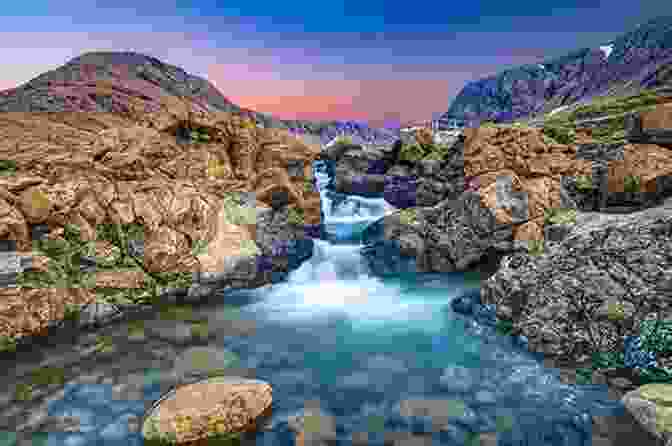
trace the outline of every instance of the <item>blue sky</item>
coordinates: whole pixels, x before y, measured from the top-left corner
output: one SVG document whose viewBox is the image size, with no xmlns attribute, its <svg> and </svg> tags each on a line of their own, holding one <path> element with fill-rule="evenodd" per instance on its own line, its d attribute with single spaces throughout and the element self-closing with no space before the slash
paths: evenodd
<svg viewBox="0 0 672 446">
<path fill-rule="evenodd" d="M 490 1 L 426 1 L 422 2 L 370 1 L 279 1 L 165 0 L 62 1 L 35 0 L 4 5 L 0 24 L 0 45 L 5 59 L 0 77 L 0 89 L 13 87 L 88 50 L 132 50 L 148 54 L 211 80 L 224 95 L 240 105 L 291 119 L 357 119 L 378 122 L 384 119 L 414 120 L 428 119 L 446 109 L 465 83 L 515 65 L 534 63 L 583 47 L 596 47 L 656 16 L 672 15 L 672 2 L 653 1 L 548 0 L 541 2 Z"/>
</svg>

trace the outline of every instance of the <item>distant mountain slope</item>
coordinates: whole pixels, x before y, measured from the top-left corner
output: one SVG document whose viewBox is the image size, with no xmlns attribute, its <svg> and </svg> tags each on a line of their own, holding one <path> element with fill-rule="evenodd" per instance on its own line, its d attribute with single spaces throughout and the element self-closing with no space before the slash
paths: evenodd
<svg viewBox="0 0 672 446">
<path fill-rule="evenodd" d="M 635 93 L 645 88 L 653 88 L 665 85 L 672 85 L 672 17 L 659 17 L 640 26 L 634 30 L 600 46 L 581 49 L 537 65 L 526 65 L 503 71 L 497 75 L 469 82 L 453 101 L 446 113 L 441 116 L 442 120 L 454 119 L 463 120 L 470 124 L 485 120 L 497 120 L 508 121 L 540 113 L 602 95 L 621 95 Z"/>
<path fill-rule="evenodd" d="M 394 133 L 384 129 L 371 128 L 364 124 L 345 121 L 328 121 L 318 122 L 302 120 L 282 120 L 267 114 L 240 107 L 229 100 L 207 80 L 188 73 L 183 69 L 163 62 L 153 57 L 133 52 L 89 52 L 76 57 L 60 67 L 42 74 L 16 88 L 0 92 L 0 112 L 107 112 L 128 113 L 131 107 L 139 106 L 146 110 L 155 110 L 158 106 L 160 97 L 166 95 L 187 98 L 199 105 L 205 110 L 239 112 L 255 120 L 258 124 L 266 127 L 285 128 L 318 136 L 325 143 L 339 133 L 346 133 L 375 143 L 386 143 L 394 140 Z"/>
</svg>

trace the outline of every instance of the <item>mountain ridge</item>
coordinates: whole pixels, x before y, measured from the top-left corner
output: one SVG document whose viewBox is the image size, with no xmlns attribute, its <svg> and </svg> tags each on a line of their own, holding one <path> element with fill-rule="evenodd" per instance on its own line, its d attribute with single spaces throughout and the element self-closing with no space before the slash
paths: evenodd
<svg viewBox="0 0 672 446">
<path fill-rule="evenodd" d="M 440 120 L 458 119 L 469 125 L 475 125 L 482 121 L 488 120 L 505 122 L 546 113 L 558 107 L 570 105 L 604 95 L 624 95 L 635 94 L 643 90 L 672 84 L 672 16 L 661 16 L 653 19 L 613 39 L 591 48 L 581 48 L 537 64 L 527 64 L 504 70 L 495 75 L 481 78 L 467 83 L 450 105 L 447 112 L 440 116 Z"/>
<path fill-rule="evenodd" d="M 148 111 L 156 110 L 161 96 L 166 95 L 175 96 L 189 100 L 205 111 L 222 111 L 238 113 L 254 120 L 259 126 L 288 129 L 294 133 L 316 135 L 325 143 L 343 133 L 374 143 L 388 143 L 394 139 L 396 133 L 392 130 L 371 127 L 363 123 L 344 120 L 317 121 L 280 119 L 269 114 L 241 107 L 228 99 L 209 80 L 189 73 L 182 68 L 162 61 L 155 57 L 131 51 L 92 51 L 76 56 L 57 68 L 45 72 L 14 88 L 0 91 L 0 112 L 109 112 L 128 113 L 134 103 Z"/>
</svg>

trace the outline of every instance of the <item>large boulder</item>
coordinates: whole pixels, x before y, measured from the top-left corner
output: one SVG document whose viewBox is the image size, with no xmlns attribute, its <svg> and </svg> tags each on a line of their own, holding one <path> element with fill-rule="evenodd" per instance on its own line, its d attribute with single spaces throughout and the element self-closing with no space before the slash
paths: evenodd
<svg viewBox="0 0 672 446">
<path fill-rule="evenodd" d="M 450 272 L 474 269 L 488 271 L 493 259 L 516 249 L 512 235 L 512 224 L 498 223 L 492 210 L 482 206 L 479 195 L 474 192 L 464 192 L 457 200 L 447 199 L 432 207 L 405 209 L 389 214 L 373 224 L 364 232 L 363 239 L 367 246 L 362 253 L 374 272 L 392 271 L 409 266 L 408 259 L 413 259 L 412 266 L 419 272 Z"/>
<path fill-rule="evenodd" d="M 272 400 L 272 387 L 264 381 L 233 377 L 216 377 L 178 387 L 165 395 L 153 405 L 146 415 L 142 427 L 142 435 L 145 440 L 166 440 L 182 445 L 192 445 L 216 435 L 234 435 L 257 429 L 257 422 L 270 415 Z"/>
<path fill-rule="evenodd" d="M 333 144 L 324 149 L 323 156 L 333 162 L 334 176 L 334 187 L 336 191 L 372 197 L 384 197 L 387 202 L 399 208 L 419 206 L 431 206 L 446 198 L 456 198 L 463 191 L 464 175 L 464 163 L 460 132 L 442 132 L 434 134 L 427 128 L 422 131 L 402 132 L 402 137 L 392 145 L 385 146 Z M 403 145 L 415 143 L 417 138 L 424 144 L 429 145 L 434 143 L 434 138 L 449 148 L 443 159 L 410 161 L 400 159 L 400 153 Z"/>
<path fill-rule="evenodd" d="M 498 271 L 481 286 L 482 303 L 495 305 L 498 318 L 513 322 L 514 331 L 527 337 L 531 351 L 572 361 L 596 351 L 604 351 L 621 346 L 621 334 L 636 334 L 644 318 L 659 313 L 664 320 L 672 318 L 669 273 L 672 267 L 672 202 L 669 198 L 663 205 L 630 214 L 618 215 L 578 213 L 577 222 L 564 240 L 551 246 L 542 255 L 534 256 L 526 252 L 512 254 L 503 260 Z"/>
<path fill-rule="evenodd" d="M 622 399 L 624 406 L 640 424 L 645 430 L 661 441 L 666 446 L 672 442 L 672 386 L 668 384 L 647 384 L 627 393 Z"/>
</svg>

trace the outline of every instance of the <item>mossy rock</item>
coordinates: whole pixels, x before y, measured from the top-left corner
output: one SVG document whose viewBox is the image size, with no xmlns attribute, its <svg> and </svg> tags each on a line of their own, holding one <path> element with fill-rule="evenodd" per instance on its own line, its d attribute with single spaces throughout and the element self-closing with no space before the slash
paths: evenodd
<svg viewBox="0 0 672 446">
<path fill-rule="evenodd" d="M 573 144 L 575 140 L 575 134 L 574 129 L 566 127 L 561 126 L 557 126 L 546 124 L 542 129 L 542 133 L 553 140 L 561 144 L 567 144 L 565 145 Z"/>
<path fill-rule="evenodd" d="M 550 208 L 544 210 L 544 224 L 575 224 L 577 215 L 576 210 L 572 209 L 556 208 Z"/>
<path fill-rule="evenodd" d="M 288 209 L 288 222 L 293 225 L 300 225 L 304 224 L 304 213 L 303 208 L 293 207 Z"/>
<path fill-rule="evenodd" d="M 660 432 L 672 433 L 672 385 L 668 384 L 652 383 L 639 387 L 637 391 L 643 398 L 656 404 L 656 427 L 659 433 Z"/>
<path fill-rule="evenodd" d="M 528 253 L 533 256 L 538 256 L 543 254 L 544 252 L 544 241 L 542 240 L 529 240 L 528 243 Z"/>
<path fill-rule="evenodd" d="M 417 223 L 417 210 L 414 208 L 406 208 L 408 209 L 403 209 L 398 212 L 399 217 L 402 223 L 406 225 L 412 225 Z"/>
<path fill-rule="evenodd" d="M 402 160 L 414 162 L 418 161 L 424 158 L 426 152 L 420 144 L 415 144 L 403 145 L 398 158 Z"/>
<path fill-rule="evenodd" d="M 9 176 L 14 175 L 17 169 L 16 162 L 13 160 L 0 160 L 0 176 Z"/>
<path fill-rule="evenodd" d="M 641 191 L 641 177 L 637 176 L 627 175 L 624 179 L 624 192 L 636 193 Z"/>
<path fill-rule="evenodd" d="M 575 187 L 580 191 L 588 191 L 593 189 L 592 178 L 592 176 L 580 175 L 582 176 L 577 176 L 575 182 Z"/>
<path fill-rule="evenodd" d="M 352 137 L 345 135 L 340 135 L 335 138 L 334 143 L 334 144 L 339 145 L 352 145 L 353 141 Z"/>
</svg>

